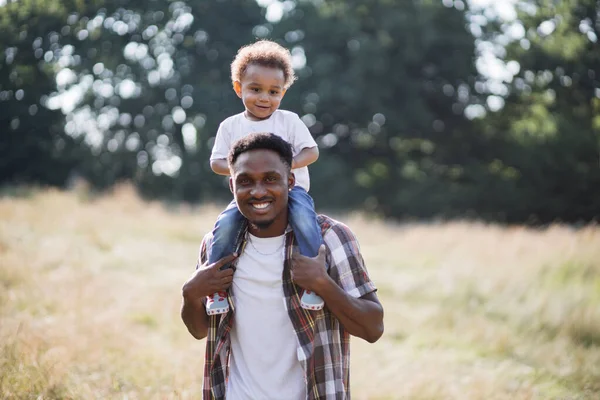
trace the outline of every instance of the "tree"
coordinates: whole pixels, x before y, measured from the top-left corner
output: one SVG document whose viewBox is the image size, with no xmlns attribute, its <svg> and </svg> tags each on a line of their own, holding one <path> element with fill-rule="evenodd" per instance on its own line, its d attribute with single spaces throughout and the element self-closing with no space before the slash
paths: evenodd
<svg viewBox="0 0 600 400">
<path fill-rule="evenodd" d="M 74 85 L 83 86 L 86 96 L 80 108 L 70 117 L 72 134 L 89 135 L 91 129 L 97 132 L 98 141 L 91 144 L 96 156 L 80 166 L 79 172 L 98 187 L 106 187 L 121 179 L 132 179 L 143 193 L 151 197 L 163 196 L 178 200 L 196 201 L 200 199 L 214 199 L 215 188 L 223 187 L 223 180 L 211 171 L 208 161 L 213 139 L 220 121 L 242 107 L 233 94 L 229 77 L 229 65 L 238 48 L 252 40 L 255 27 L 263 21 L 262 10 L 253 0 L 230 0 L 218 2 L 202 1 L 192 3 L 159 1 L 148 3 L 124 2 L 122 7 L 102 8 L 90 19 L 75 15 L 73 19 L 87 38 L 76 49 L 82 62 L 70 67 L 78 77 Z M 228 196 L 227 192 L 217 190 L 217 198 Z"/>
<path fill-rule="evenodd" d="M 3 129 L 0 145 L 0 182 L 39 183 L 55 185 L 62 185 L 77 162 L 76 141 L 64 134 L 62 127 L 63 115 L 58 111 L 48 109 L 45 105 L 48 94 L 55 88 L 55 76 L 54 63 L 60 55 L 58 36 L 67 14 L 67 9 L 77 9 L 77 4 L 69 1 L 47 0 L 27 0 L 15 2 L 11 2 L 0 8 L 0 53 L 3 57 L 0 61 L 0 125 Z"/>
<path fill-rule="evenodd" d="M 331 1 L 315 6 L 313 2 L 300 2 L 275 28 L 274 36 L 284 38 L 299 58 L 306 57 L 306 67 L 300 71 L 300 79 L 285 97 L 286 105 L 301 112 L 314 135 L 318 137 L 326 155 L 312 168 L 316 202 L 334 203 L 351 207 L 366 207 L 388 216 L 401 217 L 411 216 L 454 215 L 460 213 L 473 198 L 461 198 L 457 194 L 468 197 L 463 175 L 465 170 L 480 163 L 477 149 L 482 140 L 473 131 L 471 122 L 464 115 L 465 107 L 475 101 L 473 87 L 478 77 L 473 63 L 475 56 L 474 39 L 466 27 L 465 10 L 444 7 L 441 2 Z"/>
<path fill-rule="evenodd" d="M 514 184 L 510 191 L 514 193 L 510 219 L 515 221 L 529 219 L 536 222 L 549 222 L 557 219 L 571 222 L 592 220 L 600 215 L 600 96 L 598 72 L 600 68 L 600 45 L 598 41 L 600 25 L 600 3 L 594 0 L 573 0 L 561 2 L 539 0 L 520 2 L 517 20 L 493 28 L 489 34 L 498 36 L 515 26 L 522 25 L 523 36 L 507 44 L 505 62 L 516 61 L 521 68 L 509 86 L 510 91 L 502 110 L 488 119 L 486 128 L 488 135 L 502 138 L 503 143 L 498 157 L 504 165 L 510 166 L 515 172 Z"/>
<path fill-rule="evenodd" d="M 212 138 L 220 121 L 241 106 L 234 96 L 229 79 L 229 63 L 240 46 L 253 40 L 253 29 L 263 21 L 263 10 L 252 0 L 202 1 L 191 3 L 161 1 L 143 2 L 120 0 L 100 0 L 85 4 L 62 0 L 31 0 L 14 2 L 0 9 L 6 58 L 2 68 L 8 71 L 0 89 L 11 108 L 3 107 L 1 120 L 18 131 L 3 142 L 3 181 L 19 181 L 18 176 L 26 176 L 24 167 L 31 169 L 28 180 L 63 185 L 69 172 L 75 172 L 88 180 L 96 187 L 105 188 L 122 179 L 132 179 L 149 197 L 166 196 L 174 199 L 197 200 L 202 196 L 209 197 L 216 187 L 222 187 L 222 180 L 210 171 L 208 163 Z M 14 97 L 24 93 L 40 104 L 31 109 L 16 102 Z M 17 117 L 34 109 L 38 113 L 28 118 Z M 43 173 L 51 173 L 54 178 L 50 179 Z M 67 117 L 58 110 L 61 106 Z"/>
</svg>

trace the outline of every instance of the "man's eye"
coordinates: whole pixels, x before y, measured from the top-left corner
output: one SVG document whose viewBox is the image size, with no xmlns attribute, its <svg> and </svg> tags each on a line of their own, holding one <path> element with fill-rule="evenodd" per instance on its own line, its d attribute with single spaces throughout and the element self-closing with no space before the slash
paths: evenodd
<svg viewBox="0 0 600 400">
<path fill-rule="evenodd" d="M 266 180 L 266 181 L 270 183 L 278 181 L 277 180 L 277 178 L 273 176 L 269 176 L 271 177 L 267 177 Z"/>
<path fill-rule="evenodd" d="M 240 179 L 239 181 L 238 179 L 238 184 L 242 185 L 246 185 L 250 184 L 250 180 L 248 179 Z"/>
</svg>

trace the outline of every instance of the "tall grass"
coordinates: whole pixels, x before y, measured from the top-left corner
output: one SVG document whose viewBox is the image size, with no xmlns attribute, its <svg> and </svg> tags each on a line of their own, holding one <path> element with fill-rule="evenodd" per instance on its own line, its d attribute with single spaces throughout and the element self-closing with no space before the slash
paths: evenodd
<svg viewBox="0 0 600 400">
<path fill-rule="evenodd" d="M 600 228 L 590 226 L 579 229 L 556 225 L 541 230 L 470 223 L 388 225 L 355 214 L 342 218 L 358 235 L 361 247 L 385 308 L 386 333 L 376 345 L 353 339 L 352 388 L 355 399 L 600 399 Z M 93 198 L 84 193 L 37 189 L 26 196 L 0 198 L 0 399 L 200 399 L 204 343 L 193 340 L 179 319 L 180 288 L 195 266 L 199 242 L 219 212 L 218 207 L 170 207 L 142 201 L 125 185 L 107 197 Z"/>
</svg>

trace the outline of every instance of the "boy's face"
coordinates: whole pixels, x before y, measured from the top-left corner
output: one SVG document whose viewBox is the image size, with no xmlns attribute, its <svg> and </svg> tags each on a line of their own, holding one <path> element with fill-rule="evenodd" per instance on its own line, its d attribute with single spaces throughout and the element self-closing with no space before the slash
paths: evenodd
<svg viewBox="0 0 600 400">
<path fill-rule="evenodd" d="M 257 121 L 269 118 L 278 108 L 285 93 L 284 87 L 285 83 L 284 72 L 280 69 L 254 64 L 249 64 L 241 80 L 234 82 L 234 89 L 236 93 L 242 100 L 246 110 L 246 117 L 252 120 Z"/>
</svg>

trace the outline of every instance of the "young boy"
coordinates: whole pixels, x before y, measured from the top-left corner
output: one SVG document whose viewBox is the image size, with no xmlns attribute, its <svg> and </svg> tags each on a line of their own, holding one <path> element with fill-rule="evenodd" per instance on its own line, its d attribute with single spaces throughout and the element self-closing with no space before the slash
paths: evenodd
<svg viewBox="0 0 600 400">
<path fill-rule="evenodd" d="M 231 65 L 231 76 L 234 90 L 243 103 L 246 111 L 227 118 L 221 123 L 217 133 L 210 161 L 212 170 L 219 175 L 229 175 L 229 168 L 226 159 L 231 146 L 237 139 L 256 132 L 271 132 L 283 138 L 292 145 L 294 155 L 292 168 L 296 179 L 296 186 L 289 192 L 289 219 L 301 254 L 310 257 L 315 257 L 322 242 L 321 232 L 317 223 L 313 200 L 308 193 L 310 182 L 307 166 L 316 161 L 319 155 L 317 145 L 307 128 L 297 114 L 279 109 L 279 105 L 287 90 L 296 78 L 292 67 L 290 51 L 271 41 L 262 40 L 240 49 Z M 234 199 L 217 219 L 213 232 L 214 238 L 207 258 L 210 264 L 235 251 L 234 244 L 244 225 L 244 218 L 239 211 Z M 206 310 L 209 315 L 226 313 L 229 309 L 226 293 L 216 293 L 207 299 Z M 323 300 L 313 292 L 305 291 L 300 301 L 303 308 L 313 310 L 323 309 Z"/>
</svg>

